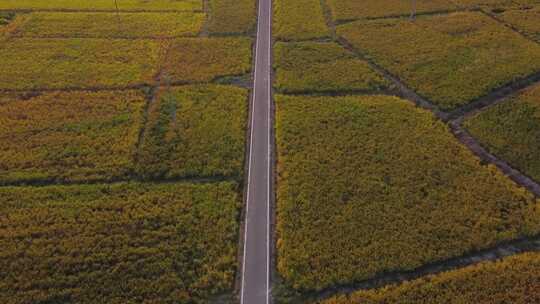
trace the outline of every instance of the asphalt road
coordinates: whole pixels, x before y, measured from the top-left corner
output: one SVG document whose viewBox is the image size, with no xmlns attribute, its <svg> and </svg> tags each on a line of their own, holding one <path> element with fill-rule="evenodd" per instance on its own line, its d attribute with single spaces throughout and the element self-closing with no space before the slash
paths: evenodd
<svg viewBox="0 0 540 304">
<path fill-rule="evenodd" d="M 270 302 L 269 291 L 270 269 L 270 208 L 271 174 L 270 165 L 271 103 L 271 19 L 272 7 L 271 0 L 259 0 L 258 21 L 257 30 L 253 95 L 251 110 L 251 128 L 248 176 L 244 246 L 241 293 L 241 304 L 264 304 Z"/>
</svg>

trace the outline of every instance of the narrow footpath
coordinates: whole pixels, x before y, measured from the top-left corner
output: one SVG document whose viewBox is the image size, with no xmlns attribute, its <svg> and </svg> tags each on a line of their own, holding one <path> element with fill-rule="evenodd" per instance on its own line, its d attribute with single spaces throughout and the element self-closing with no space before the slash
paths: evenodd
<svg viewBox="0 0 540 304">
<path fill-rule="evenodd" d="M 270 304 L 270 252 L 271 248 L 270 229 L 271 169 L 271 54 L 271 23 L 272 5 L 271 0 L 259 0 L 257 34 L 255 52 L 255 66 L 253 90 L 251 109 L 251 128 L 248 173 L 247 195 L 244 233 L 244 248 L 242 265 L 241 304 Z"/>
</svg>

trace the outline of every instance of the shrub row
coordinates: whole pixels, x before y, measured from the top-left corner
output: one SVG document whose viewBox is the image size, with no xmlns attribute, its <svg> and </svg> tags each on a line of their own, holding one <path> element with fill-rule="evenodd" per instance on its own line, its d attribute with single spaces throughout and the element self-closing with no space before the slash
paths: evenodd
<svg viewBox="0 0 540 304">
<path fill-rule="evenodd" d="M 0 75 L 0 89 L 14 89 L 71 88 L 120 87 L 154 83 L 160 65 L 164 66 L 164 78 L 169 82 L 181 83 L 210 81 L 221 76 L 243 74 L 251 71 L 251 41 L 247 38 L 180 38 L 164 43 L 155 40 L 93 39 L 23 39 L 11 39 L 0 45 L 0 54 L 3 69 Z M 168 47 L 168 56 L 165 56 L 165 51 Z"/>
<path fill-rule="evenodd" d="M 513 166 L 540 182 L 540 85 L 537 84 L 516 96 L 511 97 L 506 101 L 479 113 L 465 121 L 465 126 L 473 136 L 479 140 L 482 145 L 495 154 L 503 159 L 507 160 Z"/>
<path fill-rule="evenodd" d="M 184 13 L 95 13 L 43 12 L 36 12 L 23 16 L 27 20 L 11 36 L 33 38 L 33 37 L 92 38 L 162 38 L 184 36 L 194 36 L 198 34 L 204 20 L 204 14 L 188 12 Z"/>
<path fill-rule="evenodd" d="M 362 90 L 367 91 L 374 91 L 387 88 L 389 84 L 383 77 L 372 70 L 367 63 L 357 58 L 351 53 L 334 43 L 312 42 L 303 42 L 291 43 L 277 42 L 274 47 L 276 76 L 275 86 L 278 91 L 286 93 L 327 92 Z"/>
<path fill-rule="evenodd" d="M 213 34 L 249 33 L 255 28 L 256 0 L 209 0 L 210 10 L 210 21 L 207 29 Z"/>
<path fill-rule="evenodd" d="M 350 0 L 326 0 L 331 10 L 334 20 L 340 22 L 348 21 L 363 18 L 368 18 L 394 16 L 409 15 L 412 10 L 412 1 L 392 0 L 366 0 L 362 1 Z M 422 13 L 452 10 L 457 8 L 451 1 L 443 0 L 417 0 L 415 4 L 417 13 Z"/>
<path fill-rule="evenodd" d="M 321 4 L 319 0 L 277 0 L 273 2 L 274 19 L 273 26 L 273 34 L 275 39 L 288 41 L 295 40 L 304 40 L 317 38 L 330 37 L 329 29 L 327 28 Z"/>
<path fill-rule="evenodd" d="M 228 176 L 241 177 L 243 170 L 245 138 L 247 115 L 248 92 L 244 89 L 234 87 L 218 86 L 174 87 L 161 93 L 159 99 L 151 106 L 146 130 L 139 154 L 139 165 L 138 172 L 141 176 L 150 177 L 193 177 Z"/>
<path fill-rule="evenodd" d="M 237 263 L 238 218 L 240 203 L 235 183 L 189 184 L 185 183 L 153 184 L 124 183 L 120 184 L 34 187 L 0 187 L 0 194 L 0 289 L 0 303 L 208 303 L 211 296 L 232 291 Z"/>
<path fill-rule="evenodd" d="M 45 1 L 41 0 L 4 0 L 0 2 L 0 10 L 18 9 L 25 10 L 73 10 L 77 11 L 84 10 L 116 11 L 115 1 L 105 0 L 49 0 Z M 202 10 L 202 0 L 178 0 L 174 1 L 166 0 L 154 0 L 150 1 L 142 0 L 117 0 L 118 8 L 122 11 L 151 11 L 155 10 L 164 11 L 183 11 Z"/>
<path fill-rule="evenodd" d="M 145 101 L 144 95 L 136 91 L 103 91 L 99 92 L 52 92 L 29 97 L 3 96 L 0 100 L 0 184 L 18 181 L 32 181 L 48 179 L 79 181 L 98 179 L 112 179 L 127 175 L 131 166 L 142 123 Z"/>
<path fill-rule="evenodd" d="M 516 79 L 540 71 L 540 46 L 532 42 L 490 18 L 478 13 L 471 12 L 445 15 L 419 17 L 413 22 L 407 19 L 390 19 L 354 22 L 338 27 L 337 33 L 369 56 L 380 65 L 397 76 L 409 86 L 445 110 L 454 109 L 486 94 L 492 90 L 509 83 Z"/>
<path fill-rule="evenodd" d="M 484 165 L 448 131 L 448 127 L 429 112 L 396 97 L 383 96 L 337 97 L 276 96 L 276 124 L 278 177 L 277 200 L 277 268 L 286 285 L 299 291 L 316 290 L 372 278 L 381 273 L 412 270 L 426 264 L 462 255 L 471 251 L 490 247 L 500 242 L 538 233 L 540 229 L 540 201 L 522 188 L 518 187 L 492 165 Z"/>
<path fill-rule="evenodd" d="M 359 291 L 347 296 L 337 296 L 319 303 L 321 304 L 337 304 L 414 303 L 436 304 L 443 303 L 464 303 L 497 304 L 509 303 L 518 304 L 540 303 L 540 252 L 531 252 L 505 258 L 495 262 L 485 262 L 475 265 L 426 277 L 398 285 L 392 285 L 375 290 Z"/>
</svg>

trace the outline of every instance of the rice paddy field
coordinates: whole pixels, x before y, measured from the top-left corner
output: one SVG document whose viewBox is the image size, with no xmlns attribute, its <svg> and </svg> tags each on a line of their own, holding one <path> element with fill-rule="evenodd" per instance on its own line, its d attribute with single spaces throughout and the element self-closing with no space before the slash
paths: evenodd
<svg viewBox="0 0 540 304">
<path fill-rule="evenodd" d="M 0 303 L 234 303 L 239 264 L 238 258 L 243 189 L 243 171 L 250 86 L 233 85 L 231 78 L 251 78 L 252 46 L 256 1 L 211 0 L 206 4 L 199 0 L 159 1 L 120 0 L 111 0 L 85 1 L 0 0 L 0 249 Z"/>
<path fill-rule="evenodd" d="M 540 1 L 529 0 L 273 0 L 272 5 L 270 72 L 271 99 L 270 154 L 272 163 L 270 260 L 272 269 L 269 304 L 459 303 L 464 304 L 540 303 Z M 233 304 L 241 301 L 243 243 L 249 156 L 254 74 L 257 0 L 0 0 L 0 303 L 123 303 Z"/>
<path fill-rule="evenodd" d="M 325 0 L 309 5 L 309 10 L 295 9 L 297 1 L 278 0 L 275 5 L 274 36 L 274 68 L 276 156 L 276 279 L 274 294 L 278 303 L 362 304 L 369 303 L 539 303 L 540 271 L 536 269 L 540 228 L 539 154 L 540 141 L 539 106 L 540 56 L 538 2 L 497 0 L 415 1 L 415 14 L 411 18 L 412 2 L 387 0 L 377 1 Z M 301 27 L 291 24 L 309 18 Z M 519 242 L 526 244 L 519 248 L 508 245 Z"/>
</svg>

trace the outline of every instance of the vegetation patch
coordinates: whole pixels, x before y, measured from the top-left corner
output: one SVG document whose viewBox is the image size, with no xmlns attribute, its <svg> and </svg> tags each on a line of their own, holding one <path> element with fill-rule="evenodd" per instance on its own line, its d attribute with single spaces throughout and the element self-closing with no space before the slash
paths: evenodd
<svg viewBox="0 0 540 304">
<path fill-rule="evenodd" d="M 133 41 L 127 40 L 75 39 L 11 39 L 0 45 L 0 58 L 2 58 L 2 73 L 0 73 L 0 89 L 22 89 L 26 90 L 48 88 L 83 88 L 106 87 L 121 87 L 153 82 L 157 69 L 160 48 L 158 42 L 147 40 L 139 40 Z"/>
<path fill-rule="evenodd" d="M 206 82 L 214 80 L 219 77 L 244 74 L 251 72 L 251 39 L 247 38 L 231 37 L 223 38 L 186 38 L 174 40 L 168 52 L 168 55 L 164 64 L 164 73 L 163 78 L 165 82 L 174 83 Z"/>
<path fill-rule="evenodd" d="M 321 4 L 319 0 L 277 0 L 273 2 L 274 15 L 273 30 L 274 38 L 287 41 L 296 40 L 304 40 L 329 37 L 330 35 L 329 29 L 327 28 Z"/>
<path fill-rule="evenodd" d="M 531 7 L 524 9 L 517 9 L 507 10 L 497 15 L 498 18 L 518 29 L 518 30 L 535 40 L 540 42 L 540 5 L 535 7 Z"/>
<path fill-rule="evenodd" d="M 535 180 L 540 181 L 540 85 L 535 85 L 522 93 L 479 113 L 474 116 L 467 119 L 464 124 L 470 133 L 484 146 L 491 152 L 508 161 L 512 166 L 530 176 Z"/>
<path fill-rule="evenodd" d="M 517 33 L 486 16 L 479 13 L 470 12 L 445 15 L 419 17 L 413 22 L 407 19 L 390 19 L 354 22 L 338 27 L 338 34 L 370 57 L 384 68 L 397 76 L 409 86 L 444 110 L 452 110 L 482 96 L 495 89 L 518 79 L 540 71 L 540 45 L 527 40 Z"/>
<path fill-rule="evenodd" d="M 247 109 L 248 91 L 240 88 L 224 86 L 200 86 L 174 87 L 162 93 L 160 98 L 153 104 L 150 110 L 148 123 L 139 154 L 139 161 L 138 170 L 140 175 L 150 178 L 155 177 L 173 178 L 178 177 L 201 177 L 224 176 L 241 177 L 243 170 Z"/>
<path fill-rule="evenodd" d="M 383 303 L 387 304 L 394 303 L 431 303 L 435 304 L 442 303 L 504 303 L 523 304 L 536 303 L 540 301 L 540 252 L 531 252 L 505 258 L 495 262 L 485 262 L 475 265 L 415 280 L 398 285 L 392 285 L 375 290 L 359 291 L 348 296 L 340 295 L 321 302 L 319 304 L 350 304 L 357 303 L 370 304 Z"/>
<path fill-rule="evenodd" d="M 352 0 L 325 0 L 327 1 L 335 21 L 341 22 L 363 18 L 369 18 L 391 16 L 397 16 L 410 15 L 413 8 L 412 5 L 412 1 L 394 0 L 366 0 L 362 1 Z M 457 9 L 457 8 L 451 1 L 443 0 L 416 0 L 416 13 L 425 13 L 439 11 L 445 11 Z"/>
<path fill-rule="evenodd" d="M 141 126 L 145 100 L 144 95 L 136 91 L 102 91 L 100 92 L 50 92 L 16 98 L 15 96 L 0 98 L 0 183 L 44 181 L 43 180 L 71 181 L 108 180 L 126 176 L 133 164 L 133 158 Z"/>
<path fill-rule="evenodd" d="M 62 37 L 75 38 L 79 37 L 92 38 L 160 38 L 184 36 L 194 36 L 198 34 L 204 20 L 204 14 L 200 13 L 124 13 L 117 14 L 113 13 L 94 13 L 44 12 L 38 12 L 27 15 L 28 20 L 16 32 L 15 36 L 30 37 Z"/>
<path fill-rule="evenodd" d="M 15 13 L 11 12 L 0 12 L 0 26 L 3 26 L 9 24 L 15 17 Z"/>
<path fill-rule="evenodd" d="M 235 183 L 195 184 L 180 183 L 150 184 L 128 183 L 105 185 L 55 186 L 43 187 L 0 187 L 0 266 L 2 270 L 0 277 L 0 301 L 7 304 L 28 303 L 208 303 L 211 296 L 232 291 L 235 276 L 238 232 L 239 199 Z"/>
<path fill-rule="evenodd" d="M 383 273 L 413 270 L 423 265 L 462 255 L 471 251 L 487 248 L 503 241 L 536 234 L 540 231 L 540 202 L 533 195 L 518 187 L 492 165 L 482 165 L 478 159 L 449 132 L 448 127 L 431 113 L 397 97 L 385 96 L 339 97 L 277 96 L 276 130 L 278 159 L 277 220 L 277 268 L 287 286 L 301 292 L 361 281 Z"/>
<path fill-rule="evenodd" d="M 256 0 L 209 0 L 210 8 L 210 13 L 211 19 L 208 28 L 211 34 L 229 34 L 240 33 L 244 34 L 250 32 L 254 29 L 256 21 Z"/>
<path fill-rule="evenodd" d="M 5 10 L 13 9 L 30 10 L 68 10 L 111 11 L 116 11 L 115 1 L 111 0 L 49 0 L 45 1 L 41 0 L 2 0 L 0 3 L 0 9 Z M 146 0 L 117 0 L 119 10 L 126 11 L 183 11 L 202 10 L 202 0 L 154 0 L 150 1 Z"/>
<path fill-rule="evenodd" d="M 383 77 L 372 70 L 367 63 L 357 58 L 351 53 L 335 43 L 311 42 L 304 42 L 290 43 L 278 42 L 275 46 L 275 60 L 274 67 L 277 73 L 277 77 L 275 85 L 278 91 L 286 93 L 325 92 L 352 91 L 358 90 L 369 91 L 374 91 L 387 88 L 389 84 Z"/>
</svg>

